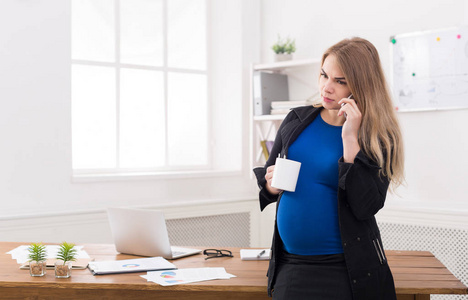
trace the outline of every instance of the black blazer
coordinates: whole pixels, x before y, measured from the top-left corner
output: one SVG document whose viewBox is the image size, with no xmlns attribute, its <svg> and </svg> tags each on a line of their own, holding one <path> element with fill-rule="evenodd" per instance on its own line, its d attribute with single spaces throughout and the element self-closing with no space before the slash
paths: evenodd
<svg viewBox="0 0 468 300">
<path fill-rule="evenodd" d="M 379 173 L 380 167 L 361 151 L 357 155 L 353 163 L 345 163 L 342 156 L 338 162 L 339 169 L 338 212 L 342 244 L 350 282 L 355 300 L 378 299 L 392 300 L 396 299 L 393 277 L 387 263 L 379 231 L 374 215 L 383 207 L 389 183 L 388 178 L 380 178 Z M 253 170 L 260 188 L 259 197 L 261 211 L 270 203 L 280 201 L 282 194 L 276 195 L 270 194 L 265 187 L 266 183 L 265 176 L 267 167 L 274 164 L 278 154 L 287 155 L 289 146 L 293 143 L 304 129 L 316 118 L 322 109 L 307 106 L 293 109 L 286 117 L 279 128 L 270 156 L 264 167 L 258 167 Z M 275 219 L 275 227 L 272 245 L 272 255 L 269 266 L 268 275 L 268 294 L 270 297 L 275 281 L 275 268 L 283 245 L 280 237 Z"/>
</svg>

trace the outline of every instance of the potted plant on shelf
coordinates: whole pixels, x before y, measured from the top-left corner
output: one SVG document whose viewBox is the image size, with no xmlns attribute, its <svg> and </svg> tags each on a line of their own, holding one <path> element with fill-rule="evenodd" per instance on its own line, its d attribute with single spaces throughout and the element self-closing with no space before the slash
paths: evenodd
<svg viewBox="0 0 468 300">
<path fill-rule="evenodd" d="M 55 278 L 69 278 L 71 275 L 72 261 L 76 261 L 77 250 L 74 248 L 75 244 L 64 242 L 59 246 L 57 257 L 58 261 L 55 262 Z"/>
<path fill-rule="evenodd" d="M 296 50 L 295 44 L 295 40 L 292 40 L 288 37 L 285 41 L 279 36 L 278 35 L 278 40 L 272 47 L 272 48 L 275 53 L 275 61 L 281 61 L 290 60 L 292 59 L 292 55 Z"/>
<path fill-rule="evenodd" d="M 47 255 L 46 250 L 46 246 L 40 243 L 32 243 L 28 248 L 29 254 L 28 256 L 29 260 L 29 265 L 30 275 L 36 277 L 44 276 L 46 273 L 46 261 Z"/>
</svg>

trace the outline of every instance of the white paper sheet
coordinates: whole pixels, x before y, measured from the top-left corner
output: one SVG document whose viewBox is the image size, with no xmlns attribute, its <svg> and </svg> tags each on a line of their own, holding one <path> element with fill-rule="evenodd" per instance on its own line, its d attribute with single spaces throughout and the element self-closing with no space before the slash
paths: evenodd
<svg viewBox="0 0 468 300">
<path fill-rule="evenodd" d="M 140 276 L 144 278 L 148 281 L 157 283 L 163 286 L 169 286 L 173 285 L 204 281 L 210 280 L 223 279 L 229 279 L 236 276 L 226 272 L 225 268 L 221 267 L 217 268 L 190 268 L 174 270 L 166 271 L 159 271 L 147 272 L 147 275 Z"/>
<path fill-rule="evenodd" d="M 28 252 L 29 245 L 22 245 L 8 252 L 7 253 L 7 254 L 11 254 L 12 258 L 12 259 L 16 259 L 18 264 L 23 264 L 29 261 L 28 254 L 29 256 L 29 250 Z M 57 255 L 59 249 L 59 245 L 46 245 L 47 257 L 47 259 L 55 259 Z M 89 259 L 90 257 L 84 249 L 83 251 L 83 246 L 76 246 L 74 247 L 77 251 L 77 253 L 76 258 L 79 259 L 84 258 Z"/>
</svg>

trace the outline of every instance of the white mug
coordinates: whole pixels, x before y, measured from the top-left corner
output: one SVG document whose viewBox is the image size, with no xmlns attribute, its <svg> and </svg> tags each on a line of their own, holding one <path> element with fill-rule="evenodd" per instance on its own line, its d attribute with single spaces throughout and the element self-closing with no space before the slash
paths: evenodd
<svg viewBox="0 0 468 300">
<path fill-rule="evenodd" d="M 296 187 L 298 177 L 301 165 L 301 163 L 296 161 L 278 157 L 276 159 L 274 171 L 271 186 L 285 191 L 294 192 Z"/>
</svg>

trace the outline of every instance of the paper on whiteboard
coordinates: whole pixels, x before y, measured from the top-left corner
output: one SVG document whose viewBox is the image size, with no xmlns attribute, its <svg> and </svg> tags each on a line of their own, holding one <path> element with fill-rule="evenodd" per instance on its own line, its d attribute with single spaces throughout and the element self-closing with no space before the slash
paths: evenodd
<svg viewBox="0 0 468 300">
<path fill-rule="evenodd" d="M 468 108 L 468 28 L 464 27 L 398 35 L 391 38 L 392 68 L 392 83 L 395 105 L 398 111 L 449 109 Z"/>
</svg>

